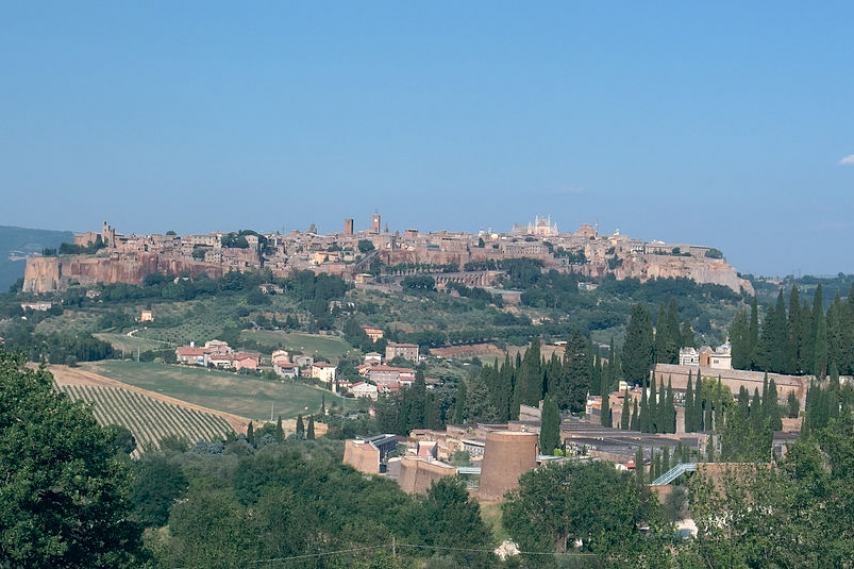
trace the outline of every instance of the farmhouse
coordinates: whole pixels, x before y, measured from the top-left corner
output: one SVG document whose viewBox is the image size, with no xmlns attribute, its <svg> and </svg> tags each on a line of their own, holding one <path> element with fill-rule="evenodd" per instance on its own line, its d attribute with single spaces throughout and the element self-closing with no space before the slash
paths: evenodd
<svg viewBox="0 0 854 569">
<path fill-rule="evenodd" d="M 377 386 L 366 382 L 360 382 L 351 386 L 348 391 L 356 398 L 368 398 L 374 400 L 378 400 L 378 390 Z"/>
<path fill-rule="evenodd" d="M 311 377 L 315 378 L 325 383 L 333 383 L 336 377 L 336 368 L 334 365 L 323 362 L 316 362 L 311 365 Z"/>
</svg>

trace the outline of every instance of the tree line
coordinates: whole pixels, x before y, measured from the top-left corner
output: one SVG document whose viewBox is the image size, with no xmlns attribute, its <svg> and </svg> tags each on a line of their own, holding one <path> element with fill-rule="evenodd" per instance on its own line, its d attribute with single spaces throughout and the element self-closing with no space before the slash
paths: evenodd
<svg viewBox="0 0 854 569">
<path fill-rule="evenodd" d="M 742 310 L 735 317 L 730 328 L 733 367 L 737 369 L 757 370 L 796 375 L 811 374 L 820 379 L 836 374 L 854 375 L 854 284 L 848 295 L 847 300 L 843 302 L 838 292 L 825 311 L 822 284 L 818 283 L 811 305 L 805 298 L 802 302 L 798 288 L 795 284 L 790 291 L 787 306 L 783 290 L 779 291 L 776 302 L 768 305 L 760 322 L 759 311 L 755 297 L 749 312 Z"/>
</svg>

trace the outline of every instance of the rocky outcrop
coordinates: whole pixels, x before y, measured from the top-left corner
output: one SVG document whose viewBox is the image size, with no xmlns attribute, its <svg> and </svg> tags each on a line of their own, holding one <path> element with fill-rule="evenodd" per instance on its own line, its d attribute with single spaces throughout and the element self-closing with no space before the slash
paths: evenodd
<svg viewBox="0 0 854 569">
<path fill-rule="evenodd" d="M 192 279 L 204 272 L 213 279 L 223 276 L 224 266 L 211 264 L 183 258 L 141 252 L 139 253 L 113 253 L 108 256 L 29 257 L 27 261 L 23 288 L 25 292 L 43 293 L 63 290 L 73 283 L 84 285 L 119 283 L 141 285 L 146 275 L 156 273 L 179 275 L 188 274 Z"/>
<path fill-rule="evenodd" d="M 643 281 L 656 278 L 688 278 L 699 284 L 715 284 L 728 287 L 737 292 L 743 290 L 748 294 L 753 294 L 752 285 L 747 281 L 739 277 L 736 270 L 724 260 L 719 260 L 687 256 L 678 256 L 646 254 L 638 254 L 625 257 L 622 264 L 613 271 L 618 279 L 637 278 Z"/>
</svg>

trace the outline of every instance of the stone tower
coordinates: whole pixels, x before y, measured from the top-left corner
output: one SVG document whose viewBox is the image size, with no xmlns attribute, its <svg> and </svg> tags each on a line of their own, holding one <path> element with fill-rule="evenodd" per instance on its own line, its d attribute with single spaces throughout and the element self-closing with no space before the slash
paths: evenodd
<svg viewBox="0 0 854 569">
<path fill-rule="evenodd" d="M 375 214 L 372 216 L 371 233 L 374 234 L 380 234 L 381 230 L 381 218 L 379 214 Z"/>
<path fill-rule="evenodd" d="M 345 236 L 352 236 L 353 234 L 354 220 L 351 218 L 346 218 L 345 221 L 345 228 L 344 232 Z"/>
<path fill-rule="evenodd" d="M 534 433 L 507 431 L 487 432 L 478 496 L 484 499 L 497 500 L 503 498 L 505 493 L 518 485 L 518 480 L 521 475 L 537 466 L 538 450 L 538 435 Z"/>
</svg>

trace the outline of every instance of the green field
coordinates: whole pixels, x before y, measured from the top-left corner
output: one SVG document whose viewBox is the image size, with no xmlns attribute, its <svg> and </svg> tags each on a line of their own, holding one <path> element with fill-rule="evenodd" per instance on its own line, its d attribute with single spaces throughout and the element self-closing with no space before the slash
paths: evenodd
<svg viewBox="0 0 854 569">
<path fill-rule="evenodd" d="M 328 391 L 302 384 L 274 382 L 232 373 L 172 365 L 112 360 L 85 365 L 86 369 L 102 376 L 199 405 L 253 419 L 269 419 L 272 402 L 275 415 L 293 419 L 299 414 L 318 413 L 323 395 L 328 403 L 340 404 L 341 399 Z"/>
<path fill-rule="evenodd" d="M 108 333 L 98 333 L 93 335 L 97 338 L 109 343 L 117 350 L 129 354 L 134 353 L 138 350 L 143 351 L 163 349 L 169 346 L 164 343 L 145 338 L 141 338 L 124 334 Z"/>
<path fill-rule="evenodd" d="M 300 351 L 305 354 L 316 355 L 321 355 L 336 363 L 343 356 L 350 354 L 357 353 L 347 342 L 338 336 L 330 335 L 319 335 L 299 333 L 292 333 L 281 331 L 269 331 L 265 330 L 251 331 L 246 330 L 241 333 L 241 340 L 252 340 L 272 350 L 280 349 Z"/>
</svg>

